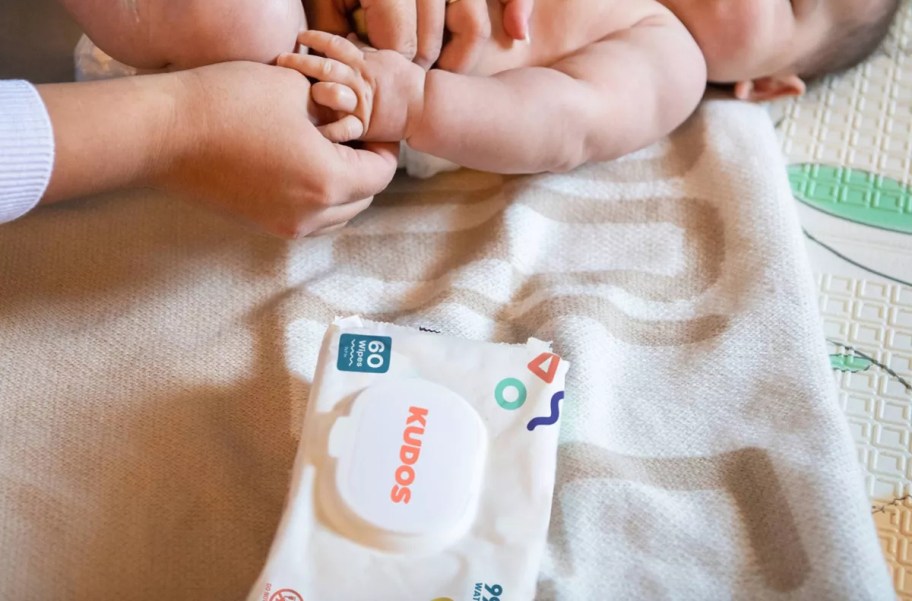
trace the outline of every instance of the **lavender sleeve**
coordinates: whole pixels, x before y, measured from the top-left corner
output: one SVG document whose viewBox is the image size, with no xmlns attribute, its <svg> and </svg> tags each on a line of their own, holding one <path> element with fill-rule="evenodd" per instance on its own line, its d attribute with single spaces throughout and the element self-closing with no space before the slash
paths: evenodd
<svg viewBox="0 0 912 601">
<path fill-rule="evenodd" d="M 23 80 L 0 81 L 0 224 L 17 219 L 35 207 L 44 193 L 49 182 L 54 160 L 54 137 L 48 112 L 35 87 Z"/>
</svg>

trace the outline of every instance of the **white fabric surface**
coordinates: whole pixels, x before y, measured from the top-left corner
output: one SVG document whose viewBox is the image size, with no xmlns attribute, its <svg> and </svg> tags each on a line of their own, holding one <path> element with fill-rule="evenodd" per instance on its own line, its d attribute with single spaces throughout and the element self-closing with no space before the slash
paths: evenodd
<svg viewBox="0 0 912 601">
<path fill-rule="evenodd" d="M 0 224 L 19 218 L 37 205 L 49 182 L 54 158 L 54 140 L 50 120 L 42 100 L 36 89 L 27 82 L 18 80 L 0 81 Z"/>
<path fill-rule="evenodd" d="M 732 102 L 709 102 L 669 140 L 615 163 L 592 165 L 568 174 L 518 178 L 461 171 L 422 182 L 402 178 L 349 227 L 334 235 L 290 244 L 258 237 L 200 210 L 143 192 L 41 210 L 0 230 L 0 337 L 6 350 L 0 370 L 0 547 L 17 551 L 0 554 L 0 599 L 240 599 L 257 576 L 278 522 L 321 337 L 334 315 L 359 313 L 370 319 L 427 327 L 470 338 L 517 342 L 532 336 L 549 340 L 572 365 L 564 403 L 555 501 L 539 599 L 890 599 L 893 592 L 876 540 L 847 426 L 836 404 L 805 254 L 775 134 L 763 109 Z"/>
</svg>

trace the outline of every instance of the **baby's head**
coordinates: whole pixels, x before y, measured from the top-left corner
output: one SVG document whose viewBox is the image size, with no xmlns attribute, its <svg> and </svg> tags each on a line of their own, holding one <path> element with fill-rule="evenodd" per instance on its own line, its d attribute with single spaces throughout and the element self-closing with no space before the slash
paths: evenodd
<svg viewBox="0 0 912 601">
<path fill-rule="evenodd" d="M 804 91 L 805 81 L 850 68 L 868 57 L 879 45 L 887 34 L 898 8 L 899 0 L 661 0 L 684 23 L 701 47 L 707 62 L 709 81 L 716 83 L 734 83 L 736 97 L 749 100 L 768 100 L 779 96 L 799 94 Z"/>
</svg>

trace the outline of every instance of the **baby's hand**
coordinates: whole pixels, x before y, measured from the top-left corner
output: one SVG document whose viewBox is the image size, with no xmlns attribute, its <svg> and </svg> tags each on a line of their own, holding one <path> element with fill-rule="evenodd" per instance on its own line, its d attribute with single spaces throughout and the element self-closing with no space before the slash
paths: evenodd
<svg viewBox="0 0 912 601">
<path fill-rule="evenodd" d="M 369 141 L 396 142 L 405 139 L 420 119 L 423 105 L 425 71 L 398 53 L 391 51 L 379 51 L 335 35 L 316 31 L 307 31 L 299 35 L 299 43 L 325 56 L 286 54 L 279 57 L 278 64 L 284 67 L 292 68 L 318 81 L 312 88 L 312 97 L 317 103 L 345 114 L 332 123 L 322 126 L 321 130 L 327 138 L 335 142 L 345 142 L 360 138 Z M 353 104 L 349 91 L 355 95 Z"/>
<path fill-rule="evenodd" d="M 307 112 L 309 119 L 325 137 L 332 141 L 336 140 L 326 133 L 326 128 L 330 126 L 329 133 L 339 132 L 349 124 L 352 128 L 345 140 L 358 139 L 363 133 L 361 123 L 357 118 L 352 116 L 358 105 L 358 97 L 352 89 L 345 85 L 336 83 L 322 82 L 312 84 L 308 83 Z M 352 118 L 344 123 L 338 123 L 348 117 Z"/>
</svg>

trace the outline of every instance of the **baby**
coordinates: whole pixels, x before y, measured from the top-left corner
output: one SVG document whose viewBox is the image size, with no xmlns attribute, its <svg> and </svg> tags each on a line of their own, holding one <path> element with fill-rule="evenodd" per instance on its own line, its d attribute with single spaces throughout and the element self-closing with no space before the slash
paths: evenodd
<svg viewBox="0 0 912 601">
<path fill-rule="evenodd" d="M 505 173 L 527 173 L 568 170 L 586 162 L 613 159 L 646 146 L 677 128 L 694 110 L 708 82 L 733 84 L 736 98 L 755 101 L 803 93 L 806 81 L 851 67 L 869 55 L 883 39 L 897 10 L 898 0 L 537 0 L 530 24 L 531 43 L 515 43 L 496 32 L 471 74 L 456 74 L 439 70 L 425 71 L 392 52 L 376 51 L 353 40 L 311 30 L 298 37 L 301 44 L 322 55 L 284 54 L 278 61 L 326 84 L 341 84 L 351 89 L 339 120 L 324 127 L 323 133 L 332 140 L 406 141 L 411 148 L 472 168 Z"/>
<path fill-rule="evenodd" d="M 693 112 L 708 82 L 733 84 L 736 98 L 759 101 L 803 92 L 806 80 L 850 67 L 869 55 L 883 39 L 897 10 L 898 0 L 537 0 L 527 31 L 507 8 L 516 0 L 488 0 L 492 33 L 473 69 L 464 75 L 434 68 L 429 72 L 393 51 L 375 50 L 343 37 L 306 29 L 305 5 L 311 17 L 332 7 L 341 12 L 355 10 L 358 0 L 275 0 L 124 0 L 116 16 L 98 9 L 112 0 L 65 0 L 97 44 L 122 61 L 139 67 L 190 66 L 237 58 L 267 62 L 283 51 L 277 62 L 317 80 L 311 95 L 332 121 L 322 129 L 330 140 L 406 141 L 410 147 L 466 167 L 506 173 L 564 171 L 589 161 L 610 160 L 641 148 L 673 131 Z M 475 0 L 438 0 L 450 12 Z M 321 55 L 292 53 L 295 39 Z"/>
</svg>

